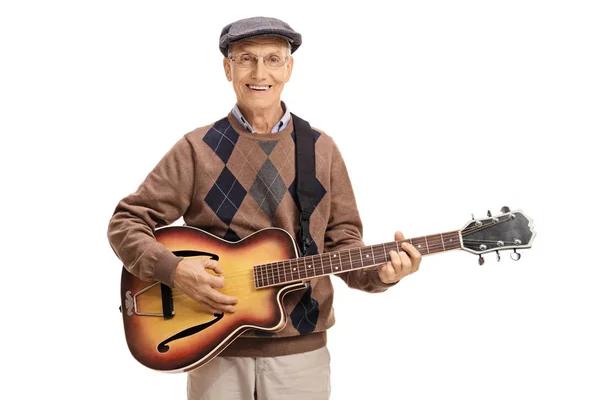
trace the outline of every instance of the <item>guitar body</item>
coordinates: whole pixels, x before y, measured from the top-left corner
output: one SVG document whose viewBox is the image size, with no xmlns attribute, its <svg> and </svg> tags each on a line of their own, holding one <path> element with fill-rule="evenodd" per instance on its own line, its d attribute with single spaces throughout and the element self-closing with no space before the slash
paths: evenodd
<svg viewBox="0 0 600 400">
<path fill-rule="evenodd" d="M 283 329 L 286 323 L 286 314 L 283 307 L 283 297 L 287 292 L 305 288 L 305 284 L 301 282 L 281 286 L 256 289 L 253 266 L 297 258 L 295 242 L 286 231 L 276 228 L 264 229 L 238 242 L 228 242 L 199 229 L 183 226 L 172 226 L 159 229 L 155 232 L 156 240 L 178 255 L 194 257 L 208 257 L 216 259 L 224 272 L 225 286 L 220 292 L 239 298 L 235 313 L 213 314 L 202 311 L 197 303 L 177 289 L 171 289 L 159 283 L 140 280 L 123 268 L 121 284 L 121 307 L 127 344 L 132 354 L 139 362 L 152 369 L 168 372 L 188 371 L 206 363 L 216 356 L 237 337 L 249 329 L 257 329 L 274 332 Z"/>
</svg>

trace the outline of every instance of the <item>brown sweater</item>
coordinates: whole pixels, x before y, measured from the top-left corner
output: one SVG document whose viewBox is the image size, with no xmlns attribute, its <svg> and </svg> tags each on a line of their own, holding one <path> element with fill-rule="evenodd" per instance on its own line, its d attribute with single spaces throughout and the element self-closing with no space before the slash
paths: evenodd
<svg viewBox="0 0 600 400">
<path fill-rule="evenodd" d="M 162 282 L 172 287 L 175 269 L 180 259 L 153 238 L 155 228 L 171 224 L 182 216 L 186 225 L 194 226 L 231 241 L 237 241 L 261 229 L 274 226 L 286 230 L 296 239 L 298 230 L 299 211 L 295 198 L 295 152 L 292 122 L 279 133 L 262 135 L 249 133 L 231 115 L 211 125 L 197 129 L 187 134 L 177 142 L 150 173 L 135 192 L 120 201 L 109 223 L 108 236 L 111 246 L 128 271 L 144 280 Z M 320 253 L 362 246 L 362 226 L 348 173 L 340 152 L 331 137 L 318 130 L 314 130 L 317 186 L 316 195 L 317 205 L 310 219 L 310 233 Z M 249 331 L 235 341 L 220 355 L 235 356 L 277 356 L 314 350 L 326 344 L 326 330 L 334 324 L 333 289 L 329 275 L 311 280 L 309 290 L 296 291 L 286 295 L 284 302 L 289 318 L 285 328 L 272 337 Z M 365 269 L 338 274 L 350 287 L 370 292 L 381 292 L 390 286 L 381 282 L 375 269 Z"/>
</svg>

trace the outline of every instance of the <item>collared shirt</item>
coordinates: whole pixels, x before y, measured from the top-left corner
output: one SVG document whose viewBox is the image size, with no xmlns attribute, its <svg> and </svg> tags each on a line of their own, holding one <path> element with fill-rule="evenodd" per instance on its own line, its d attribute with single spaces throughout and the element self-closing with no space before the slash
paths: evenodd
<svg viewBox="0 0 600 400">
<path fill-rule="evenodd" d="M 281 105 L 284 110 L 284 115 L 277 124 L 276 123 L 271 132 L 272 133 L 277 133 L 287 127 L 291 119 L 291 113 L 287 108 L 284 102 L 281 102 Z M 232 108 L 232 113 L 236 120 L 250 132 L 253 133 L 257 133 L 242 114 L 237 104 L 236 103 L 233 109 Z"/>
</svg>

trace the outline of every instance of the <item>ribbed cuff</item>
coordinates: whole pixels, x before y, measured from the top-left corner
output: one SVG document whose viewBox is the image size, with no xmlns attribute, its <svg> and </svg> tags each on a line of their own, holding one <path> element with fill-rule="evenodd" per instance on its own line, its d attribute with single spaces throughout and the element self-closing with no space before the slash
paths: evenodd
<svg viewBox="0 0 600 400">
<path fill-rule="evenodd" d="M 369 280 L 375 289 L 372 293 L 380 293 L 385 291 L 389 288 L 397 284 L 399 281 L 390 284 L 382 282 L 379 276 L 379 269 L 381 266 L 378 267 L 373 269 L 369 271 Z"/>
<path fill-rule="evenodd" d="M 152 262 L 154 266 L 154 279 L 165 284 L 170 287 L 174 287 L 174 281 L 175 269 L 177 265 L 183 258 L 175 255 L 170 251 L 166 249 L 161 250 L 163 251 L 159 251 L 154 255 Z"/>
</svg>

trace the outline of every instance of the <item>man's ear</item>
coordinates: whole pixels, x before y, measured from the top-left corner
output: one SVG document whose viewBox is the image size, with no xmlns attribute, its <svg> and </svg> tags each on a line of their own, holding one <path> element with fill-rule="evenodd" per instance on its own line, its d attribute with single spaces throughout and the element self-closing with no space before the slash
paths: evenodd
<svg viewBox="0 0 600 400">
<path fill-rule="evenodd" d="M 227 80 L 230 82 L 232 81 L 231 70 L 231 69 L 228 57 L 224 57 L 223 62 L 224 69 Z"/>
<path fill-rule="evenodd" d="M 286 80 L 284 81 L 287 83 L 291 77 L 293 68 L 294 61 L 293 57 L 290 56 L 290 57 L 287 64 Z"/>
</svg>

